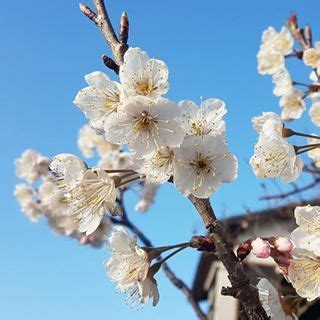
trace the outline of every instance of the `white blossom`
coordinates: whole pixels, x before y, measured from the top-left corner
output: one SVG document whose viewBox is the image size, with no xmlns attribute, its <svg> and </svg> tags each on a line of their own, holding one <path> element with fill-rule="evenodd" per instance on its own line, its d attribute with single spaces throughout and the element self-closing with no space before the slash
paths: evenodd
<svg viewBox="0 0 320 320">
<path fill-rule="evenodd" d="M 41 215 L 41 208 L 39 203 L 35 200 L 36 193 L 34 190 L 25 184 L 16 184 L 14 194 L 17 199 L 20 206 L 21 211 L 25 213 L 28 218 L 33 222 L 37 222 L 40 219 Z"/>
<path fill-rule="evenodd" d="M 275 85 L 273 92 L 275 96 L 281 96 L 287 93 L 292 90 L 293 86 L 292 81 L 290 74 L 286 68 L 283 68 L 273 74 L 272 78 Z"/>
<path fill-rule="evenodd" d="M 298 89 L 292 89 L 286 93 L 282 96 L 279 102 L 279 104 L 282 109 L 281 117 L 285 120 L 299 119 L 306 108 L 306 104 L 303 98 L 304 92 Z"/>
<path fill-rule="evenodd" d="M 149 299 L 152 298 L 153 300 L 153 306 L 157 305 L 159 301 L 159 293 L 157 283 L 153 276 L 152 272 L 149 272 L 146 279 L 142 281 L 137 282 L 137 286 L 139 291 L 140 301 L 143 304 L 148 303 Z"/>
<path fill-rule="evenodd" d="M 65 236 L 75 235 L 77 232 L 77 225 L 74 218 L 69 214 L 69 203 L 64 190 L 57 185 L 53 179 L 46 179 L 39 187 L 38 195 L 41 205 L 41 209 L 45 215 L 47 219 L 48 223 L 54 231 L 58 234 Z"/>
<path fill-rule="evenodd" d="M 303 207 L 297 207 L 294 212 L 295 216 L 296 222 L 298 226 L 291 234 L 291 239 L 295 246 L 299 248 L 308 250 L 309 251 L 313 251 L 315 255 L 320 256 L 320 207 L 316 206 L 312 206 L 308 205 Z"/>
<path fill-rule="evenodd" d="M 298 295 L 310 301 L 314 300 L 320 297 L 320 257 L 315 255 L 312 251 L 310 251 L 298 248 L 294 248 L 292 254 L 292 259 L 290 265 L 288 269 L 288 278 L 295 289 Z"/>
<path fill-rule="evenodd" d="M 279 294 L 275 287 L 271 284 L 272 283 L 263 277 L 257 284 L 259 299 L 268 316 L 269 316 L 271 320 L 289 320 L 298 319 L 295 314 L 286 314 L 286 313 L 282 305 L 282 298 Z"/>
<path fill-rule="evenodd" d="M 100 223 L 98 227 L 92 234 L 88 235 L 82 235 L 80 238 L 80 243 L 85 245 L 86 244 L 93 246 L 91 247 L 100 248 L 104 244 L 112 229 L 113 225 L 109 217 L 105 216 L 104 216 Z"/>
<path fill-rule="evenodd" d="M 150 59 L 146 52 L 143 51 L 139 48 L 129 48 L 124 55 L 124 61 L 120 68 L 119 73 L 121 84 L 127 96 L 131 97 L 138 95 L 147 96 L 155 99 L 166 93 L 169 89 L 168 78 L 168 68 L 164 62 L 153 58 Z"/>
<path fill-rule="evenodd" d="M 267 50 L 278 53 L 284 56 L 289 54 L 292 52 L 294 43 L 294 39 L 290 32 L 286 27 L 282 27 L 280 31 L 281 32 L 276 32 L 276 30 L 272 27 L 268 27 L 268 29 L 263 32 L 262 39 L 262 43 L 261 47 Z"/>
<path fill-rule="evenodd" d="M 309 151 L 308 152 L 308 156 L 313 160 L 313 164 L 314 164 L 316 168 L 320 168 L 320 146 L 319 148 L 315 148 Z M 320 142 L 320 140 L 318 139 L 312 138 L 308 138 L 308 144 L 319 144 Z"/>
<path fill-rule="evenodd" d="M 68 191 L 72 189 L 72 188 L 76 186 L 78 180 L 81 180 L 85 172 L 88 168 L 87 166 L 81 159 L 74 155 L 66 153 L 62 153 L 55 156 L 51 161 L 49 166 L 51 171 L 57 176 L 57 180 L 60 187 L 64 188 Z"/>
<path fill-rule="evenodd" d="M 43 175 L 48 172 L 48 159 L 44 157 L 35 151 L 28 149 L 22 153 L 21 157 L 15 160 L 16 172 L 17 177 L 24 179 L 29 183 L 33 183 L 39 179 Z"/>
<path fill-rule="evenodd" d="M 157 150 L 162 147 L 178 147 L 181 143 L 183 139 L 183 133 L 177 122 L 174 119 L 177 115 L 179 111 L 178 106 L 166 99 L 159 99 L 156 101 L 146 97 L 140 96 L 128 99 L 119 112 L 108 117 L 105 124 L 106 139 L 112 143 L 119 144 L 128 144 L 130 149 L 140 156 L 152 155 L 156 154 Z"/>
<path fill-rule="evenodd" d="M 94 128 L 100 132 L 103 132 L 105 118 L 117 111 L 121 103 L 123 92 L 121 85 L 115 81 L 111 81 L 109 77 L 104 73 L 99 71 L 95 71 L 85 76 L 85 79 L 89 86 L 80 90 L 75 98 L 74 103 L 84 112 L 85 116 L 89 119 L 92 126 Z"/>
<path fill-rule="evenodd" d="M 74 219 L 80 232 L 84 232 L 88 235 L 94 232 L 99 225 L 103 217 L 105 210 L 112 211 L 115 207 L 116 194 L 115 187 L 115 182 L 113 178 L 109 176 L 106 172 L 98 168 L 87 169 L 84 163 L 80 163 L 82 161 L 73 155 L 65 154 L 54 157 L 50 165 L 51 170 L 58 175 L 62 173 L 62 177 L 63 185 L 65 189 L 69 204 L 69 213 Z"/>
<path fill-rule="evenodd" d="M 117 283 L 117 289 L 121 292 L 127 292 L 129 297 L 129 301 L 133 304 L 138 301 L 143 304 L 148 302 L 149 298 L 153 298 L 153 305 L 155 306 L 159 300 L 159 294 L 156 282 L 154 278 L 155 271 L 150 267 L 152 258 L 147 251 L 137 245 L 137 240 L 129 235 L 123 227 L 115 227 L 114 230 L 108 239 L 109 249 L 112 255 L 110 259 L 106 264 L 107 273 L 110 278 Z"/>
<path fill-rule="evenodd" d="M 269 135 L 277 134 L 282 137 L 283 126 L 284 127 L 283 123 L 281 119 L 276 113 L 270 112 L 263 112 L 261 116 L 257 116 L 252 118 L 252 124 L 254 129 L 258 134 Z"/>
<path fill-rule="evenodd" d="M 132 164 L 132 157 L 130 153 L 128 152 L 122 152 L 117 150 L 108 154 L 99 160 L 98 165 L 98 167 L 104 170 L 125 170 L 130 168 Z"/>
<path fill-rule="evenodd" d="M 22 207 L 32 200 L 36 193 L 35 193 L 34 189 L 30 187 L 27 184 L 21 183 L 15 186 L 14 194 L 21 207 Z"/>
<path fill-rule="evenodd" d="M 320 94 L 319 92 L 315 92 L 310 95 L 309 96 L 310 99 L 312 104 L 310 109 L 309 110 L 309 114 L 311 118 L 311 120 L 315 125 L 320 126 Z"/>
<path fill-rule="evenodd" d="M 78 181 L 76 187 L 70 190 L 69 194 L 70 196 L 70 212 L 78 222 L 78 228 L 80 232 L 84 232 L 88 235 L 92 233 L 96 230 L 100 223 L 106 210 L 111 211 L 115 208 L 116 195 L 115 188 L 115 182 L 106 172 L 98 168 L 94 168 L 86 171 L 80 181 Z"/>
<path fill-rule="evenodd" d="M 250 160 L 250 164 L 256 176 L 260 178 L 274 178 L 279 177 L 284 182 L 288 183 L 296 180 L 302 171 L 303 163 L 301 159 L 297 157 L 293 146 L 279 135 L 275 134 L 273 135 L 261 135 L 255 147 L 255 153 Z"/>
<path fill-rule="evenodd" d="M 202 137 L 192 136 L 185 138 L 180 148 L 175 150 L 174 184 L 179 189 L 181 193 L 187 196 L 191 194 L 200 198 L 208 198 L 216 191 L 222 182 L 232 182 L 237 176 L 237 171 L 238 163 L 236 157 L 228 151 L 224 136 L 220 135 L 213 136 L 207 135 Z"/>
<path fill-rule="evenodd" d="M 225 131 L 225 122 L 223 118 L 227 111 L 225 104 L 222 100 L 211 98 L 201 102 L 200 106 L 197 106 L 193 101 L 189 100 L 184 100 L 179 103 L 180 110 L 180 114 L 177 119 L 181 126 L 187 136 L 190 135 L 203 136 L 209 134 L 223 134 Z"/>
<path fill-rule="evenodd" d="M 284 68 L 285 62 L 284 56 L 280 53 L 265 50 L 261 49 L 258 53 L 257 57 L 258 63 L 258 72 L 263 75 L 267 74 L 271 75 L 275 73 Z"/>
<path fill-rule="evenodd" d="M 135 161 L 139 167 L 138 170 L 141 173 L 146 175 L 147 180 L 153 183 L 157 183 L 161 184 L 166 182 L 173 174 L 174 152 L 171 148 L 165 147 L 166 148 L 161 148 L 157 151 L 156 155 L 152 157 L 148 157 L 140 159 L 136 159 Z"/>
<path fill-rule="evenodd" d="M 68 211 L 68 207 L 67 200 L 63 191 L 52 179 L 48 179 L 43 181 L 43 182 L 39 187 L 38 196 L 41 201 L 41 205 L 43 209 L 47 215 L 52 215 L 56 216 L 65 215 Z"/>
<path fill-rule="evenodd" d="M 75 224 L 75 219 L 66 212 L 66 214 L 64 215 L 54 215 L 50 214 L 50 213 L 46 215 L 49 226 L 52 228 L 55 233 L 64 236 L 72 236 L 76 237 L 80 235 L 77 228 L 77 224 Z"/>
<path fill-rule="evenodd" d="M 320 70 L 320 42 L 316 42 L 314 48 L 309 48 L 304 51 L 303 56 L 303 60 L 306 65 L 311 67 L 315 69 L 319 68 Z"/>
<path fill-rule="evenodd" d="M 151 183 L 147 181 L 145 181 L 141 194 L 140 198 L 138 202 L 135 207 L 135 210 L 139 212 L 147 212 L 152 204 L 154 203 L 156 194 L 159 187 L 159 185 L 154 183 Z"/>
<path fill-rule="evenodd" d="M 78 139 L 77 144 L 84 157 L 89 158 L 93 157 L 95 154 L 95 149 L 100 157 L 103 157 L 114 150 L 118 150 L 119 146 L 111 144 L 105 139 L 103 135 L 97 134 L 95 130 L 88 125 L 84 125 L 79 131 Z"/>
<path fill-rule="evenodd" d="M 126 291 L 138 281 L 142 281 L 146 279 L 150 264 L 150 260 L 147 252 L 138 246 L 137 245 L 137 239 L 129 235 L 123 227 L 115 227 L 108 240 L 109 249 L 112 255 L 106 266 L 109 277 L 114 281 L 118 282 L 117 288 L 121 291 Z"/>
</svg>

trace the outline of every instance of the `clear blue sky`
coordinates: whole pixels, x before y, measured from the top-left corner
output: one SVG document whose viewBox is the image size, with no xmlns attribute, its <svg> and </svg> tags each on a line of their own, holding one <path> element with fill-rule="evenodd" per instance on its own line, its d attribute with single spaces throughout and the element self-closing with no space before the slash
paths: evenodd
<svg viewBox="0 0 320 320">
<path fill-rule="evenodd" d="M 34 1 L 3 2 L 1 6 L 0 35 L 2 44 L 0 52 L 1 70 L 1 87 L 0 100 L 3 119 L 1 125 L 0 189 L 1 209 L 0 318 L 8 320 L 105 319 L 195 319 L 194 314 L 182 294 L 175 289 L 161 273 L 158 278 L 161 298 L 158 307 L 145 306 L 141 311 L 131 310 L 115 292 L 115 285 L 106 278 L 103 265 L 106 250 L 95 250 L 78 246 L 74 241 L 55 236 L 44 223 L 31 224 L 20 211 L 12 193 L 17 180 L 14 175 L 13 160 L 26 148 L 33 148 L 48 156 L 63 152 L 78 153 L 76 142 L 78 128 L 86 122 L 83 115 L 72 103 L 74 96 L 84 84 L 83 75 L 95 70 L 106 71 L 100 60 L 101 54 L 109 52 L 103 38 L 92 24 L 80 14 L 77 0 Z M 239 178 L 235 183 L 223 186 L 213 197 L 213 204 L 219 216 L 241 213 L 245 207 L 256 208 L 264 206 L 256 200 L 262 191 L 246 162 L 252 154 L 255 136 L 251 128 L 251 117 L 264 111 L 279 111 L 277 98 L 273 97 L 270 77 L 261 77 L 256 71 L 256 56 L 262 32 L 269 24 L 279 28 L 293 9 L 299 14 L 301 23 L 311 22 L 316 36 L 320 39 L 319 1 L 214 1 L 208 0 L 196 1 L 167 0 L 157 1 L 137 0 L 111 1 L 106 2 L 116 26 L 123 10 L 127 11 L 130 19 L 130 45 L 139 46 L 154 56 L 167 62 L 170 72 L 170 92 L 168 97 L 176 101 L 187 98 L 199 101 L 201 97 L 217 97 L 226 101 L 229 112 L 227 116 L 227 132 L 230 148 L 238 156 L 240 164 Z M 191 205 L 171 186 L 164 186 L 160 192 L 157 203 L 148 215 L 142 216 L 132 211 L 131 217 L 159 245 L 186 241 L 195 231 L 202 232 L 201 223 Z M 184 252 L 170 263 L 184 280 L 191 284 L 199 256 L 198 252 Z M 306 116 L 303 127 L 309 128 L 310 121 Z M 128 208 L 132 209 L 134 199 L 129 199 Z"/>
</svg>

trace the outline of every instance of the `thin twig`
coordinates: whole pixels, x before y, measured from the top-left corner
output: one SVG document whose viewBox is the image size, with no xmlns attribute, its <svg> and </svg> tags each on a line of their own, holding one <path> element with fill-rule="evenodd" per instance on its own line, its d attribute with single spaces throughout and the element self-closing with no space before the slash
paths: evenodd
<svg viewBox="0 0 320 320">
<path fill-rule="evenodd" d="M 119 67 L 123 62 L 123 57 L 125 53 L 128 48 L 127 42 L 120 42 L 117 37 L 109 17 L 103 0 L 94 0 L 94 4 L 96 11 L 95 12 L 87 6 L 83 4 L 80 4 L 80 10 L 91 20 L 92 20 L 99 29 L 109 45 L 115 60 L 115 62 Z M 126 35 L 121 35 L 121 39 L 123 40 L 123 37 L 127 41 Z M 116 71 L 116 68 L 111 63 L 112 70 Z M 108 68 L 110 66 L 107 64 Z M 127 15 L 126 18 L 128 20 Z"/>
<path fill-rule="evenodd" d="M 283 199 L 284 199 L 290 196 L 304 192 L 316 186 L 320 183 L 320 179 L 318 178 L 316 178 L 313 182 L 304 186 L 299 188 L 295 188 L 295 189 L 289 192 L 277 195 L 266 196 L 260 197 L 260 200 Z"/>
</svg>

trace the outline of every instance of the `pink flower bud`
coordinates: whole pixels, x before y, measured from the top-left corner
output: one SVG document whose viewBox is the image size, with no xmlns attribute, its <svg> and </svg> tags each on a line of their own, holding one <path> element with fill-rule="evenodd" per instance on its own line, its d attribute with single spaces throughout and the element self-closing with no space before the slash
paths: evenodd
<svg viewBox="0 0 320 320">
<path fill-rule="evenodd" d="M 278 236 L 280 237 L 277 237 L 274 243 L 275 248 L 279 251 L 282 252 L 287 253 L 291 253 L 292 249 L 293 249 L 293 245 L 291 241 L 287 238 L 283 237 Z"/>
<path fill-rule="evenodd" d="M 269 257 L 271 253 L 271 249 L 269 244 L 268 242 L 263 240 L 260 238 L 256 238 L 256 239 L 252 241 L 251 246 L 252 244 L 252 252 L 259 258 L 267 258 Z"/>
</svg>

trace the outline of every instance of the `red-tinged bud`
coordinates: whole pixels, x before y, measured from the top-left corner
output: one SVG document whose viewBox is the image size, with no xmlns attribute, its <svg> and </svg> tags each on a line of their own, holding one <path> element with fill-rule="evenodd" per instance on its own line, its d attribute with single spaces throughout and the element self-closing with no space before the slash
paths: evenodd
<svg viewBox="0 0 320 320">
<path fill-rule="evenodd" d="M 310 25 L 307 25 L 305 28 L 305 37 L 308 47 L 312 47 L 312 33 Z"/>
<path fill-rule="evenodd" d="M 294 131 L 288 128 L 283 127 L 282 132 L 282 137 L 286 138 L 290 137 L 294 135 Z"/>
<path fill-rule="evenodd" d="M 206 236 L 193 236 L 190 242 L 190 247 L 195 248 L 199 251 L 214 251 L 215 249 L 215 247 L 213 241 L 210 237 Z"/>
<path fill-rule="evenodd" d="M 290 16 L 287 22 L 287 25 L 289 29 L 293 31 L 297 29 L 298 29 L 298 23 L 297 16 L 295 12 L 293 12 Z"/>
<path fill-rule="evenodd" d="M 242 261 L 249 255 L 252 249 L 251 240 L 251 239 L 241 243 L 238 248 L 237 251 L 237 257 Z"/>
</svg>

